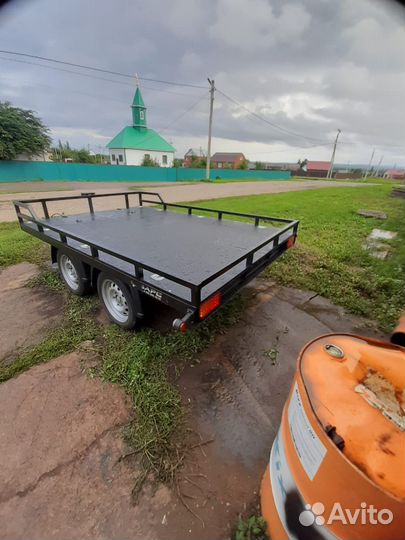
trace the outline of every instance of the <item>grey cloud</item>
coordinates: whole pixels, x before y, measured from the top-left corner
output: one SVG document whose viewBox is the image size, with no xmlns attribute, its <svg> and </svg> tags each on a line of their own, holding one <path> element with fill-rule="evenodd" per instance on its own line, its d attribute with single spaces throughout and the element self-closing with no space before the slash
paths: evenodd
<svg viewBox="0 0 405 540">
<path fill-rule="evenodd" d="M 14 2 L 0 12 L 0 48 L 27 52 L 154 78 L 205 84 L 207 76 L 215 77 L 217 87 L 269 120 L 295 132 L 305 134 L 309 139 L 301 138 L 283 133 L 253 118 L 217 93 L 214 121 L 215 146 L 220 150 L 221 140 L 233 139 L 238 150 L 248 143 L 269 144 L 269 158 L 274 145 L 282 143 L 286 151 L 284 159 L 296 159 L 300 151 L 293 147 L 310 145 L 312 139 L 331 140 L 339 126 L 343 131 L 338 158 L 360 161 L 368 158 L 373 144 L 386 155 L 385 162 L 403 160 L 402 151 L 398 146 L 404 143 L 404 44 L 403 13 L 390 2 L 365 0 L 291 0 L 176 0 L 170 1 L 92 0 L 61 3 L 50 0 L 33 0 L 29 2 Z M 109 82 L 0 59 L 0 99 L 8 99 L 16 105 L 34 109 L 57 134 L 66 133 L 73 144 L 99 145 L 103 137 L 111 137 L 124 125 L 129 123 L 134 80 L 94 74 L 117 82 Z M 205 147 L 206 141 L 208 100 L 204 100 L 177 121 L 173 121 L 203 94 L 203 90 L 168 86 L 144 82 L 142 86 L 150 125 L 157 128 L 170 127 L 163 133 L 169 139 L 182 141 L 179 151 L 183 151 L 188 137 Z"/>
</svg>

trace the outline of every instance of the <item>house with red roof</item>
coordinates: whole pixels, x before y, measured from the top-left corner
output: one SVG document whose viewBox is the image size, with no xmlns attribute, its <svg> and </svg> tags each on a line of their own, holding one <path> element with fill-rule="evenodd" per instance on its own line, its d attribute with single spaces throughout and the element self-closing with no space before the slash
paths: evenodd
<svg viewBox="0 0 405 540">
<path fill-rule="evenodd" d="M 330 162 L 328 161 L 308 161 L 306 165 L 306 175 L 309 177 L 316 177 L 325 178 L 327 175 L 330 166 Z"/>
<path fill-rule="evenodd" d="M 239 152 L 216 152 L 211 158 L 211 163 L 214 168 L 218 168 L 237 169 L 246 159 L 243 153 Z"/>
<path fill-rule="evenodd" d="M 404 170 L 396 169 L 388 169 L 390 170 L 386 170 L 384 174 L 384 178 L 389 178 L 397 180 L 403 180 L 405 177 L 405 172 Z"/>
</svg>

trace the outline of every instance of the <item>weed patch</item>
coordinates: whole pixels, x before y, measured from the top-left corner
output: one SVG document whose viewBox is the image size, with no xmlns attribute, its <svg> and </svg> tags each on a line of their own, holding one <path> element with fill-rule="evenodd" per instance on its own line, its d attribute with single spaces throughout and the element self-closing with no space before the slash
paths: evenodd
<svg viewBox="0 0 405 540">
<path fill-rule="evenodd" d="M 370 183 L 362 187 L 334 188 L 279 194 L 231 198 L 193 203 L 198 206 L 294 219 L 300 220 L 297 245 L 266 270 L 265 275 L 285 285 L 313 291 L 348 309 L 353 313 L 375 320 L 381 329 L 388 332 L 394 327 L 403 307 L 403 286 L 405 275 L 405 234 L 403 201 L 390 197 L 392 185 L 377 185 Z M 398 232 L 397 238 L 390 242 L 391 254 L 385 261 L 374 259 L 362 246 L 368 234 L 376 227 Z M 385 222 L 356 215 L 359 208 L 382 211 L 389 217 Z"/>
<path fill-rule="evenodd" d="M 18 358 L 8 365 L 0 365 L 0 383 L 6 381 L 33 366 L 53 359 L 61 355 L 72 351 L 82 342 L 86 340 L 94 340 L 98 333 L 98 329 L 93 317 L 93 314 L 97 305 L 94 298 L 79 298 L 71 294 L 66 300 L 66 309 L 63 323 L 60 327 L 51 331 L 48 335 L 45 340 L 31 349 L 22 353 Z"/>
<path fill-rule="evenodd" d="M 170 383 L 168 369 L 171 360 L 175 361 L 177 368 L 181 369 L 182 364 L 204 349 L 217 335 L 239 320 L 242 309 L 241 300 L 238 296 L 211 318 L 186 334 L 175 332 L 164 335 L 156 331 L 147 329 L 134 333 L 125 332 L 118 327 L 109 327 L 103 335 L 100 351 L 102 362 L 100 374 L 105 380 L 120 384 L 131 398 L 134 405 L 135 421 L 125 430 L 125 438 L 133 449 L 131 453 L 139 456 L 145 471 L 152 472 L 159 481 L 166 482 L 173 480 L 184 456 L 183 423 L 183 411 L 179 391 Z M 141 487 L 139 483 L 135 486 L 133 494 L 135 498 Z"/>
<path fill-rule="evenodd" d="M 97 297 L 79 297 L 65 292 L 65 312 L 63 324 L 51 332 L 44 341 L 30 350 L 23 353 L 10 365 L 0 367 L 0 382 L 3 382 L 37 364 L 51 360 L 76 348 L 84 341 L 91 340 L 100 357 L 100 367 L 94 368 L 94 372 L 105 380 L 120 385 L 131 398 L 134 410 L 134 419 L 125 430 L 124 436 L 131 449 L 130 455 L 138 455 L 145 472 L 140 478 L 144 480 L 150 471 L 158 481 L 169 482 L 173 479 L 184 457 L 184 443 L 182 438 L 183 412 L 180 396 L 176 388 L 170 381 L 169 365 L 173 362 L 179 371 L 185 362 L 201 351 L 220 333 L 239 320 L 242 310 L 242 301 L 238 296 L 205 322 L 185 334 L 174 332 L 164 335 L 152 329 L 142 329 L 135 332 L 127 332 L 116 326 L 102 327 L 95 318 L 99 303 Z M 30 287 L 44 287 L 53 292 L 65 291 L 59 276 L 46 268 L 39 275 L 31 280 Z M 138 481 L 134 488 L 134 497 L 142 486 Z"/>
<path fill-rule="evenodd" d="M 0 223 L 0 267 L 4 266 L 8 266 L 26 261 L 38 264 L 42 263 L 45 259 L 48 253 L 49 247 L 45 244 L 34 237 L 21 230 L 18 223 Z"/>
<path fill-rule="evenodd" d="M 237 526 L 235 531 L 232 537 L 232 540 L 269 540 L 266 531 L 266 523 L 262 517 L 257 515 L 253 515 L 245 519 L 240 516 L 238 520 Z"/>
</svg>

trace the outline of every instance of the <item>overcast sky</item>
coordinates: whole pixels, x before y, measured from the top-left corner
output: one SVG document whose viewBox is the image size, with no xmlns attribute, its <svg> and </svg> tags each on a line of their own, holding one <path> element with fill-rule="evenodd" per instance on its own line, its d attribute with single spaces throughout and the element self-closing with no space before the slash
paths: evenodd
<svg viewBox="0 0 405 540">
<path fill-rule="evenodd" d="M 15 0 L 0 11 L 0 48 L 64 60 L 147 77 L 206 86 L 207 90 L 140 81 L 144 99 L 148 109 L 148 124 L 174 144 L 180 158 L 189 147 L 206 147 L 208 117 L 208 76 L 214 78 L 218 89 L 267 120 L 282 127 L 287 133 L 251 116 L 247 111 L 217 92 L 215 101 L 213 151 L 242 151 L 251 160 L 296 162 L 298 158 L 328 159 L 337 128 L 343 130 L 336 158 L 338 163 L 367 163 L 375 147 L 375 164 L 383 155 L 383 164 L 404 165 L 405 75 L 405 52 L 404 9 L 391 1 L 355 0 L 142 0 L 70 0 L 66 2 L 51 0 Z M 65 67 L 92 77 L 84 76 L 21 62 L 47 63 L 0 53 L 0 100 L 9 100 L 13 105 L 35 110 L 50 128 L 54 139 L 68 140 L 74 146 L 88 146 L 97 152 L 123 127 L 131 123 L 130 105 L 133 97 L 135 80 Z"/>
</svg>

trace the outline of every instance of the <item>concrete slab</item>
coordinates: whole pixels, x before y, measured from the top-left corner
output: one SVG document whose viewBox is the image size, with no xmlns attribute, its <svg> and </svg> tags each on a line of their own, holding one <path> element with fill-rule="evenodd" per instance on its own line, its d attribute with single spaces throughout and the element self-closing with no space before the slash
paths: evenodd
<svg viewBox="0 0 405 540">
<path fill-rule="evenodd" d="M 389 240 L 394 239 L 397 235 L 398 233 L 394 231 L 382 230 L 383 229 L 374 228 L 368 237 L 368 240 L 374 241 L 375 240 Z"/>
<path fill-rule="evenodd" d="M 0 361 L 9 362 L 23 349 L 39 343 L 50 329 L 54 328 L 62 319 L 63 312 L 62 307 L 63 303 L 61 295 L 53 294 L 37 289 L 29 288 L 25 286 L 28 281 L 39 273 L 38 266 L 28 263 L 21 263 L 11 266 L 0 271 Z"/>
<path fill-rule="evenodd" d="M 379 211 L 371 210 L 362 209 L 358 210 L 357 214 L 367 218 L 372 218 L 376 219 L 383 220 L 387 219 L 387 214 L 383 212 Z"/>
<path fill-rule="evenodd" d="M 131 418 L 131 408 L 123 392 L 117 387 L 84 375 L 81 364 L 86 361 L 85 353 L 72 353 L 46 364 L 35 367 L 18 377 L 0 385 L 0 454 L 3 458 L 0 473 L 0 538 L 58 539 L 63 538 L 120 538 L 137 536 L 148 538 L 148 516 L 144 515 L 147 528 L 143 530 L 143 522 L 130 503 L 130 494 L 137 472 L 118 460 L 124 451 L 120 428 Z M 148 504 L 153 507 L 153 496 Z"/>
<path fill-rule="evenodd" d="M 0 539 L 128 539 L 227 539 L 238 515 L 257 502 L 259 483 L 267 462 L 272 441 L 279 424 L 282 408 L 290 387 L 299 350 L 311 338 L 336 330 L 377 335 L 365 321 L 351 316 L 314 294 L 276 286 L 259 279 L 254 287 L 246 290 L 247 308 L 240 323 L 218 338 L 183 371 L 178 383 L 188 415 L 189 437 L 195 441 L 189 451 L 175 488 L 146 484 L 137 506 L 131 506 L 131 491 L 139 471 L 135 465 L 119 458 L 125 451 L 120 430 L 131 417 L 131 407 L 120 389 L 82 373 L 88 358 L 84 353 L 73 353 L 34 368 L 14 379 L 0 385 L 0 453 L 2 460 L 0 471 Z M 180 490 L 188 509 L 177 496 Z"/>
<path fill-rule="evenodd" d="M 280 423 L 282 410 L 290 388 L 300 349 L 310 340 L 320 335 L 337 331 L 381 337 L 367 321 L 350 315 L 343 309 L 312 293 L 273 285 L 264 280 L 257 280 L 254 288 L 250 290 L 251 300 L 241 322 L 220 337 L 183 372 L 178 383 L 189 414 L 191 428 L 200 434 L 202 440 L 213 442 L 195 450 L 185 467 L 184 475 L 198 480 L 199 488 L 183 483 L 187 493 L 194 498 L 186 501 L 200 519 L 191 516 L 179 505 L 166 516 L 166 526 L 156 530 L 158 538 L 170 538 L 169 529 L 172 538 L 183 539 L 192 537 L 198 539 L 229 538 L 230 527 L 236 523 L 238 515 L 257 503 L 259 483 L 268 461 L 271 445 Z"/>
<path fill-rule="evenodd" d="M 390 246 L 386 242 L 387 240 L 391 240 L 395 238 L 398 233 L 393 231 L 382 230 L 375 227 L 367 237 L 365 242 L 362 247 L 365 250 L 369 251 L 371 256 L 378 259 L 385 260 L 388 256 L 390 252 Z"/>
</svg>

